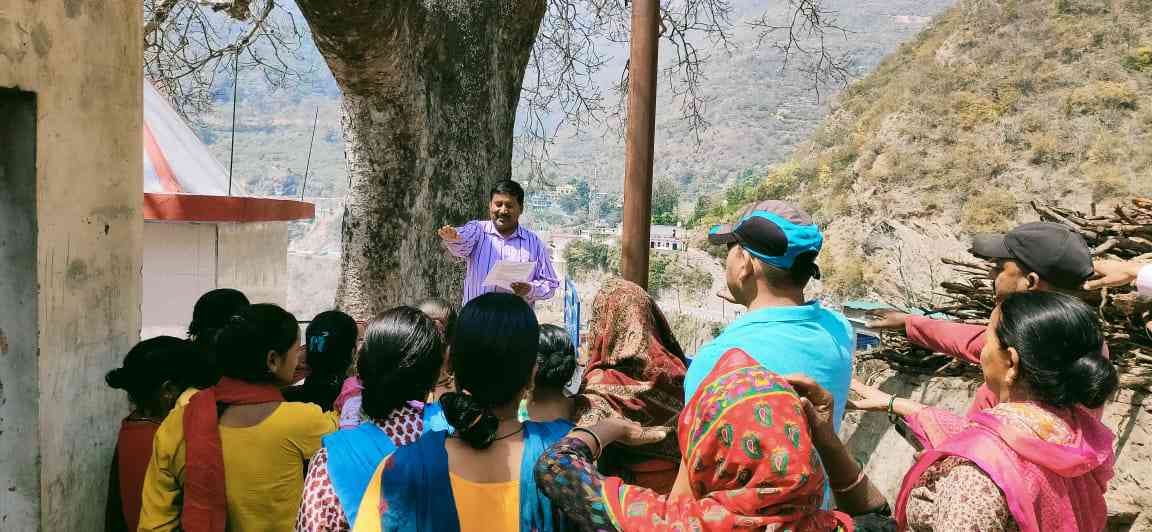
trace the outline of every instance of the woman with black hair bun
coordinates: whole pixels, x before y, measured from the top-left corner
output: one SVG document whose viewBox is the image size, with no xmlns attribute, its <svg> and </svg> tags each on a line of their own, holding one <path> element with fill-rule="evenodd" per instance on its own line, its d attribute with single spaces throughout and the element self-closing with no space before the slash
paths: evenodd
<svg viewBox="0 0 1152 532">
<path fill-rule="evenodd" d="M 550 501 L 537 489 L 532 468 L 547 447 L 564 436 L 573 425 L 564 420 L 545 423 L 517 420 L 518 404 L 530 386 L 539 338 L 539 325 L 531 308 L 523 299 L 510 294 L 490 293 L 474 298 L 462 309 L 451 344 L 451 361 L 459 392 L 446 393 L 441 399 L 444 413 L 456 432 L 451 436 L 445 431 L 425 432 L 416 443 L 402 447 L 383 461 L 373 476 L 361 502 L 354 530 L 485 530 L 507 532 L 526 530 L 548 531 L 565 529 L 555 521 Z"/>
<path fill-rule="evenodd" d="M 379 462 L 399 447 L 415 442 L 427 429 L 425 405 L 421 403 L 435 383 L 444 359 L 445 344 L 433 320 L 420 311 L 410 307 L 396 307 L 374 318 L 368 325 L 357 362 L 357 372 L 362 383 L 361 410 L 369 420 L 353 428 L 338 431 L 325 437 L 323 446 L 311 462 L 298 515 L 296 530 L 312 532 L 331 532 L 348 530 L 355 523 L 362 496 Z"/>
<path fill-rule="evenodd" d="M 241 291 L 230 288 L 219 288 L 204 293 L 196 302 L 193 309 L 193 316 L 187 330 L 187 338 L 202 352 L 201 356 L 210 363 L 212 373 L 205 383 L 188 389 L 177 398 L 176 406 L 186 406 L 192 395 L 201 389 L 215 384 L 219 377 L 218 358 L 215 345 L 217 335 L 225 326 L 231 318 L 250 306 L 249 300 Z"/>
<path fill-rule="evenodd" d="M 110 475 L 106 527 L 108 531 L 136 530 L 140 514 L 142 489 L 146 470 L 152 454 L 153 438 L 161 423 L 176 404 L 176 400 L 185 390 L 209 386 L 214 370 L 199 350 L 189 341 L 169 336 L 160 336 L 140 342 L 127 353 L 121 367 L 109 371 L 104 379 L 109 387 L 126 391 L 133 410 L 122 422 L 118 437 Z"/>
<path fill-rule="evenodd" d="M 312 403 L 327 411 L 333 410 L 334 403 L 341 391 L 341 387 L 348 374 L 356 347 L 359 333 L 355 320 L 349 315 L 339 311 L 324 311 L 315 316 L 305 330 L 306 362 L 310 372 L 302 384 L 283 389 L 285 399 L 289 401 Z"/>
<path fill-rule="evenodd" d="M 194 306 L 192 319 L 187 330 L 188 338 L 195 343 L 210 341 L 214 340 L 215 334 L 225 327 L 231 318 L 250 305 L 250 301 L 241 291 L 230 288 L 219 288 L 204 293 L 197 301 Z"/>
<path fill-rule="evenodd" d="M 559 419 L 574 420 L 576 399 L 568 396 L 566 389 L 576 372 L 578 365 L 576 351 L 571 341 L 568 331 L 561 327 L 551 324 L 540 325 L 540 334 L 537 363 L 531 393 L 520 416 L 521 420 L 548 421 Z"/>
<path fill-rule="evenodd" d="M 297 321 L 292 314 L 273 304 L 256 304 L 233 316 L 217 335 L 218 366 L 223 376 L 218 383 L 193 395 L 187 406 L 175 408 L 159 427 L 144 484 L 139 530 L 291 530 L 299 504 L 306 465 L 321 445 L 321 437 L 337 429 L 335 419 L 313 404 L 285 402 L 280 389 L 289 384 L 302 349 Z"/>
<path fill-rule="evenodd" d="M 856 383 L 852 389 L 861 396 L 848 405 L 855 410 L 886 411 L 891 418 L 902 417 L 924 450 L 905 477 L 896 501 L 895 516 L 901 530 L 1021 530 L 1025 532 L 1104 530 L 1108 513 L 1104 494 L 1114 473 L 1114 435 L 1090 410 L 1103 406 L 1118 387 L 1117 370 L 1102 354 L 1103 337 L 1096 311 L 1075 297 L 1055 292 L 1022 292 L 1007 296 L 992 312 L 980 361 L 985 381 L 1000 404 L 964 418 Z M 841 509 L 849 513 L 864 511 L 883 501 L 863 494 L 877 494 L 832 428 L 830 395 L 810 380 L 792 383 L 809 398 L 813 436 Z"/>
</svg>

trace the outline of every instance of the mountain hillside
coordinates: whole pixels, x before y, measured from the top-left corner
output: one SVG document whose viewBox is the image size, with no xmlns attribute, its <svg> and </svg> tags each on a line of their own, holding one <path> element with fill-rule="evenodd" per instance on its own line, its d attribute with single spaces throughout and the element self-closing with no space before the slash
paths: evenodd
<svg viewBox="0 0 1152 532">
<path fill-rule="evenodd" d="M 799 201 L 827 227 L 828 243 L 823 257 L 825 293 L 837 298 L 878 296 L 893 303 L 919 305 L 934 304 L 933 288 L 950 274 L 938 266 L 940 257 L 964 255 L 970 233 L 1003 229 L 1035 218 L 1026 202 L 1044 198 L 1081 211 L 1106 209 L 1128 195 L 1152 193 L 1152 2 L 1143 0 L 963 0 L 933 21 L 928 28 L 881 63 L 875 72 L 847 88 L 811 140 L 799 148 L 788 162 L 734 187 L 701 222 L 722 217 L 753 198 L 790 197 Z"/>
<path fill-rule="evenodd" d="M 729 51 L 705 42 L 699 43 L 708 59 L 702 70 L 701 95 L 705 102 L 702 113 L 709 126 L 697 136 L 684 116 L 669 80 L 661 74 L 657 97 L 654 178 L 675 181 L 682 199 L 689 204 L 699 191 L 714 191 L 748 172 L 762 171 L 786 158 L 798 144 L 807 139 L 827 111 L 830 102 L 840 89 L 839 85 L 814 87 L 812 77 L 803 70 L 813 58 L 796 53 L 786 65 L 784 54 L 771 46 L 784 35 L 771 35 L 758 45 L 760 30 L 751 24 L 762 17 L 774 24 L 785 25 L 791 18 L 793 6 L 789 1 L 734 1 Z M 956 0 L 826 0 L 822 5 L 835 12 L 836 21 L 846 32 L 829 32 L 826 45 L 832 56 L 845 59 L 850 81 L 870 73 L 883 58 L 923 29 L 931 18 L 953 4 Z M 605 126 L 579 132 L 568 125 L 559 130 L 549 151 L 549 169 L 553 178 L 586 177 L 595 189 L 616 193 L 623 189 L 624 143 L 618 121 L 611 121 Z M 603 69 L 606 87 L 620 74 L 629 50 L 625 44 L 597 43 L 612 60 Z M 661 47 L 661 68 L 668 68 L 675 60 L 674 50 Z M 814 38 L 804 40 L 805 49 L 816 49 Z M 523 164 L 513 170 L 522 176 L 528 172 Z"/>
</svg>

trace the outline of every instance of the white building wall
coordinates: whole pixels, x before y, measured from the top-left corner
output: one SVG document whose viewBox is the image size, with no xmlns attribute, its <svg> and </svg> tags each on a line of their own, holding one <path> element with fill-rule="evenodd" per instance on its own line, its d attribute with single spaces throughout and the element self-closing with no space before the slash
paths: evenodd
<svg viewBox="0 0 1152 532">
<path fill-rule="evenodd" d="M 217 268 L 216 246 L 217 225 L 212 223 L 145 222 L 144 226 L 143 275 L 142 338 L 167 335 L 183 338 L 191 321 L 193 306 L 201 294 L 216 288 Z"/>
<path fill-rule="evenodd" d="M 143 311 L 141 337 L 148 338 L 160 335 L 185 336 L 196 300 L 204 293 L 216 288 L 234 288 L 244 292 L 253 303 L 273 303 L 284 306 L 287 299 L 287 253 L 288 241 L 287 222 L 223 223 L 148 222 L 144 226 Z"/>
<path fill-rule="evenodd" d="M 237 289 L 245 293 L 252 303 L 273 303 L 286 306 L 288 277 L 287 266 L 288 230 L 286 222 L 239 223 L 219 224 L 219 239 L 217 273 L 217 286 Z"/>
</svg>

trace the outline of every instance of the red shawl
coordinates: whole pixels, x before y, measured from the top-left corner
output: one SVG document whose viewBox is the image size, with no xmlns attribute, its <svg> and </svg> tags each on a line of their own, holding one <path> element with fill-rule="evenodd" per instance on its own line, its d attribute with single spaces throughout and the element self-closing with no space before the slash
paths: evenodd
<svg viewBox="0 0 1152 532">
<path fill-rule="evenodd" d="M 181 523 L 183 530 L 190 532 L 225 532 L 227 519 L 227 503 L 225 491 L 225 476 L 222 445 L 219 428 L 218 405 L 229 406 L 283 401 L 283 397 L 278 387 L 266 384 L 254 384 L 225 377 L 215 386 L 201 391 L 193 396 L 184 412 L 184 435 L 186 443 L 186 473 Z"/>
<path fill-rule="evenodd" d="M 638 285 L 622 279 L 609 279 L 594 299 L 590 328 L 589 365 L 583 378 L 578 425 L 589 426 L 606 417 L 623 417 L 651 428 L 667 428 L 670 435 L 661 443 L 632 448 L 611 447 L 608 457 L 633 467 L 653 459 L 669 462 L 673 479 L 680 457 L 675 432 L 676 420 L 684 405 L 684 378 L 686 367 L 683 351 L 673 336 L 666 319 L 651 297 Z"/>
<path fill-rule="evenodd" d="M 618 478 L 606 478 L 601 491 L 617 531 L 678 531 L 789 530 L 799 532 L 853 531 L 851 519 L 841 513 L 822 510 L 825 476 L 816 450 L 811 443 L 808 424 L 798 395 L 784 379 L 767 370 L 741 350 L 730 349 L 702 383 L 679 419 L 679 435 L 692 493 L 670 497 L 624 483 Z"/>
</svg>

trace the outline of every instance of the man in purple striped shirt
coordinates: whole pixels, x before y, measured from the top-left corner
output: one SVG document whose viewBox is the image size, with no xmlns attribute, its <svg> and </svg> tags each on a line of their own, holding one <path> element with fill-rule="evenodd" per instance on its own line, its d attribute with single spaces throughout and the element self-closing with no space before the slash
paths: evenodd
<svg viewBox="0 0 1152 532">
<path fill-rule="evenodd" d="M 519 218 L 523 211 L 524 191 L 519 184 L 511 180 L 504 180 L 495 184 L 491 190 L 489 208 L 491 219 L 487 221 L 474 220 L 459 228 L 444 226 L 438 233 L 448 251 L 455 256 L 467 259 L 468 266 L 464 289 L 464 304 L 483 293 L 507 291 L 499 287 L 483 285 L 484 280 L 494 265 L 499 261 L 534 262 L 535 266 L 530 281 L 511 284 L 512 291 L 530 303 L 552 297 L 559 285 L 559 281 L 551 263 L 549 250 L 537 235 L 519 224 Z"/>
</svg>

